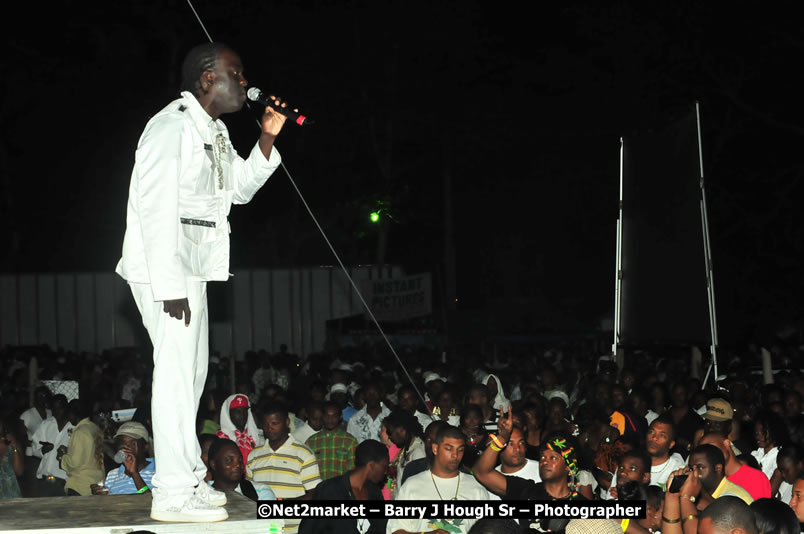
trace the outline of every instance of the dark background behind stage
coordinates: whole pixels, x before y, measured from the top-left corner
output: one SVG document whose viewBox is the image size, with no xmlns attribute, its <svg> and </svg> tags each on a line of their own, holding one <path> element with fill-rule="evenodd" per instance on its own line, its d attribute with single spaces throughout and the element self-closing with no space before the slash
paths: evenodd
<svg viewBox="0 0 804 534">
<path fill-rule="evenodd" d="M 473 2 L 217 2 L 198 0 L 194 4 L 211 34 L 241 52 L 250 84 L 281 95 L 319 122 L 314 129 L 287 128 L 278 144 L 285 161 L 346 264 L 385 262 L 403 265 L 408 272 L 432 271 L 440 289 L 455 281 L 457 313 L 480 314 L 484 328 L 519 334 L 540 328 L 591 329 L 613 312 L 615 228 L 620 137 L 658 128 L 700 99 L 721 343 L 728 344 L 767 337 L 784 324 L 800 325 L 803 291 L 801 143 L 804 132 L 799 66 L 804 48 L 804 33 L 791 1 L 756 9 L 689 3 L 660 5 L 631 2 L 520 5 Z M 0 149 L 0 266 L 4 272 L 111 271 L 120 253 L 133 148 L 146 121 L 177 94 L 180 61 L 190 47 L 206 39 L 186 2 L 170 0 L 162 2 L 21 3 L 5 16 Z M 250 205 L 232 210 L 233 268 L 331 264 L 335 263 L 284 175 L 279 171 Z M 246 153 L 257 136 L 253 115 L 245 111 L 225 118 L 239 152 Z M 372 225 L 367 214 L 383 206 L 382 224 Z M 435 295 L 443 307 L 446 290 Z"/>
</svg>

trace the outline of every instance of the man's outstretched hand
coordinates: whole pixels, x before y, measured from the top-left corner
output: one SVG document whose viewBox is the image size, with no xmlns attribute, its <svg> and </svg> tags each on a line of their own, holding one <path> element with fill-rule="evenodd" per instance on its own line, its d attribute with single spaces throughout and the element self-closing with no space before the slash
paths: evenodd
<svg viewBox="0 0 804 534">
<path fill-rule="evenodd" d="M 191 314 L 188 299 L 184 298 L 185 299 L 168 300 L 164 301 L 164 312 L 169 314 L 173 318 L 185 321 L 185 326 L 189 326 Z"/>
</svg>

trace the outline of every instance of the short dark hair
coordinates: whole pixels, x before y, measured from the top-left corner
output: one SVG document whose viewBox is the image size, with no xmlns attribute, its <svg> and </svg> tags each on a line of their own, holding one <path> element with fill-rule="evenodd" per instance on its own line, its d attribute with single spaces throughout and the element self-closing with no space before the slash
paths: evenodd
<svg viewBox="0 0 804 534">
<path fill-rule="evenodd" d="M 273 402 L 268 402 L 261 405 L 259 410 L 260 414 L 260 417 L 265 417 L 271 415 L 276 414 L 285 419 L 289 418 L 289 413 L 287 407 L 283 403 Z"/>
<path fill-rule="evenodd" d="M 717 430 L 712 430 L 714 431 L 707 431 L 702 435 L 701 439 L 703 439 L 709 437 L 715 437 L 721 440 L 722 441 L 726 439 L 728 439 L 728 435 L 725 432 Z"/>
<path fill-rule="evenodd" d="M 413 395 L 418 395 L 415 388 L 410 384 L 404 384 L 398 388 L 397 393 L 398 396 L 401 396 L 403 392 L 409 392 L 415 394 Z"/>
<path fill-rule="evenodd" d="M 438 419 L 431 422 L 426 428 L 424 432 L 425 438 L 432 428 L 437 436 L 438 431 L 445 427 L 450 426 L 448 422 Z"/>
<path fill-rule="evenodd" d="M 642 449 L 633 449 L 622 454 L 622 460 L 629 457 L 638 459 L 642 464 L 645 471 L 649 473 L 651 470 L 652 462 L 650 457 L 646 450 Z"/>
<path fill-rule="evenodd" d="M 183 61 L 181 70 L 182 78 L 180 91 L 188 91 L 192 93 L 197 97 L 201 93 L 205 92 L 202 87 L 199 79 L 204 72 L 212 71 L 216 66 L 218 57 L 221 51 L 226 50 L 232 50 L 229 46 L 218 42 L 210 42 L 201 44 L 193 48 L 188 52 Z"/>
<path fill-rule="evenodd" d="M 239 446 L 234 441 L 224 438 L 217 437 L 213 440 L 208 452 L 208 457 L 210 461 L 216 457 L 218 453 L 226 447 L 230 446 L 235 448 L 239 453 L 240 451 Z"/>
<path fill-rule="evenodd" d="M 335 403 L 331 401 L 325 401 L 322 405 L 322 409 L 325 414 L 327 410 L 331 408 L 338 412 L 340 414 L 342 414 L 342 411 L 340 407 Z"/>
<path fill-rule="evenodd" d="M 648 485 L 645 490 L 646 497 L 645 498 L 648 505 L 654 508 L 659 508 L 664 500 L 664 492 L 660 486 L 654 485 Z"/>
<path fill-rule="evenodd" d="M 764 533 L 787 534 L 799 534 L 801 529 L 800 524 L 795 513 L 791 507 L 786 503 L 777 499 L 767 498 L 760 498 L 751 503 L 749 506 L 754 515 L 756 525 L 759 531 Z"/>
<path fill-rule="evenodd" d="M 796 464 L 804 461 L 804 452 L 800 445 L 789 444 L 780 447 L 777 457 L 777 464 L 780 460 L 784 459 Z"/>
<path fill-rule="evenodd" d="M 355 467 L 359 468 L 364 466 L 371 462 L 377 462 L 382 460 L 383 458 L 388 459 L 388 450 L 386 446 L 378 441 L 371 439 L 367 439 L 358 445 L 355 451 Z"/>
<path fill-rule="evenodd" d="M 668 415 L 662 414 L 651 422 L 649 428 L 654 426 L 656 424 L 662 424 L 666 425 L 670 427 L 670 441 L 674 441 L 676 436 L 676 426 L 672 418 Z"/>
<path fill-rule="evenodd" d="M 472 526 L 468 532 L 468 534 L 516 534 L 520 532 L 519 526 L 513 519 L 507 518 L 491 518 L 487 517 L 479 520 Z"/>
<path fill-rule="evenodd" d="M 68 411 L 71 412 L 77 416 L 79 420 L 92 416 L 92 412 L 90 404 L 85 399 L 76 398 L 68 403 Z"/>
<path fill-rule="evenodd" d="M 481 384 L 474 384 L 467 390 L 467 398 L 473 392 L 477 392 L 483 394 L 488 400 L 490 397 L 488 389 L 485 385 Z"/>
<path fill-rule="evenodd" d="M 440 428 L 436 434 L 434 442 L 440 445 L 446 438 L 463 440 L 465 444 L 466 438 L 465 434 L 461 430 L 456 427 L 451 425 L 447 425 L 447 426 Z"/>
<path fill-rule="evenodd" d="M 642 484 L 637 481 L 630 481 L 618 488 L 618 493 L 617 500 L 642 500 L 647 501 L 647 486 Z"/>
<path fill-rule="evenodd" d="M 714 527 L 719 531 L 729 531 L 735 528 L 742 528 L 749 534 L 758 534 L 758 531 L 753 513 L 750 507 L 740 498 L 733 496 L 724 496 L 716 499 L 703 510 L 700 515 L 701 521 L 706 518 L 710 519 Z"/>
<path fill-rule="evenodd" d="M 716 446 L 709 444 L 696 446 L 690 453 L 690 457 L 695 454 L 701 454 L 705 456 L 711 467 L 719 464 L 725 467 L 725 458 L 722 451 Z"/>
<path fill-rule="evenodd" d="M 200 447 L 203 448 L 204 443 L 209 442 L 214 442 L 214 441 L 219 438 L 214 434 L 204 433 L 205 434 L 200 434 L 198 438 L 199 444 Z"/>
</svg>

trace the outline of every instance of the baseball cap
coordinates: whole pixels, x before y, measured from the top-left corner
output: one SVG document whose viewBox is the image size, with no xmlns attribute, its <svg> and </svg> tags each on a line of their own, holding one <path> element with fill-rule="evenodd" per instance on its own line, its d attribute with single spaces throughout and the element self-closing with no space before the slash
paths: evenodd
<svg viewBox="0 0 804 534">
<path fill-rule="evenodd" d="M 714 398 L 707 401 L 706 406 L 706 411 L 703 415 L 704 418 L 714 421 L 728 421 L 733 418 L 734 410 L 729 402 L 720 398 Z"/>
<path fill-rule="evenodd" d="M 423 375 L 425 385 L 432 381 L 436 380 L 440 380 L 444 382 L 446 382 L 446 380 L 436 372 L 428 372 Z"/>
<path fill-rule="evenodd" d="M 568 395 L 564 391 L 558 390 L 553 390 L 546 393 L 545 396 L 548 401 L 554 398 L 558 398 L 562 400 L 569 409 L 570 405 L 570 401 Z"/>
<path fill-rule="evenodd" d="M 123 435 L 137 439 L 144 439 L 147 441 L 149 438 L 149 433 L 143 424 L 136 422 L 126 422 L 120 426 L 114 436 L 115 438 L 119 436 Z"/>
<path fill-rule="evenodd" d="M 249 400 L 247 396 L 243 394 L 236 394 L 230 403 L 229 407 L 230 409 L 248 407 L 250 406 Z"/>
<path fill-rule="evenodd" d="M 332 385 L 329 392 L 330 394 L 339 393 L 348 393 L 348 389 L 347 386 L 341 383 L 337 383 Z"/>
</svg>

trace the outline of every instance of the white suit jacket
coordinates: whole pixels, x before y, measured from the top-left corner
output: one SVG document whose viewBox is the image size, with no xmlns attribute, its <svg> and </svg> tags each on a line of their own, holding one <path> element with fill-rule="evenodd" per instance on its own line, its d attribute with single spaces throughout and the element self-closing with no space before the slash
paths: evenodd
<svg viewBox="0 0 804 534">
<path fill-rule="evenodd" d="M 124 238 L 122 256 L 115 271 L 129 282 L 151 284 L 154 301 L 186 298 L 186 280 L 226 280 L 229 276 L 229 234 L 228 215 L 232 204 L 248 203 L 278 166 L 281 159 L 275 146 L 267 160 L 256 144 L 245 161 L 236 153 L 229 139 L 228 131 L 222 121 L 212 119 L 190 92 L 183 92 L 181 98 L 170 103 L 149 121 L 138 143 L 127 205 L 127 227 Z M 216 143 L 218 135 L 224 136 Z"/>
</svg>

